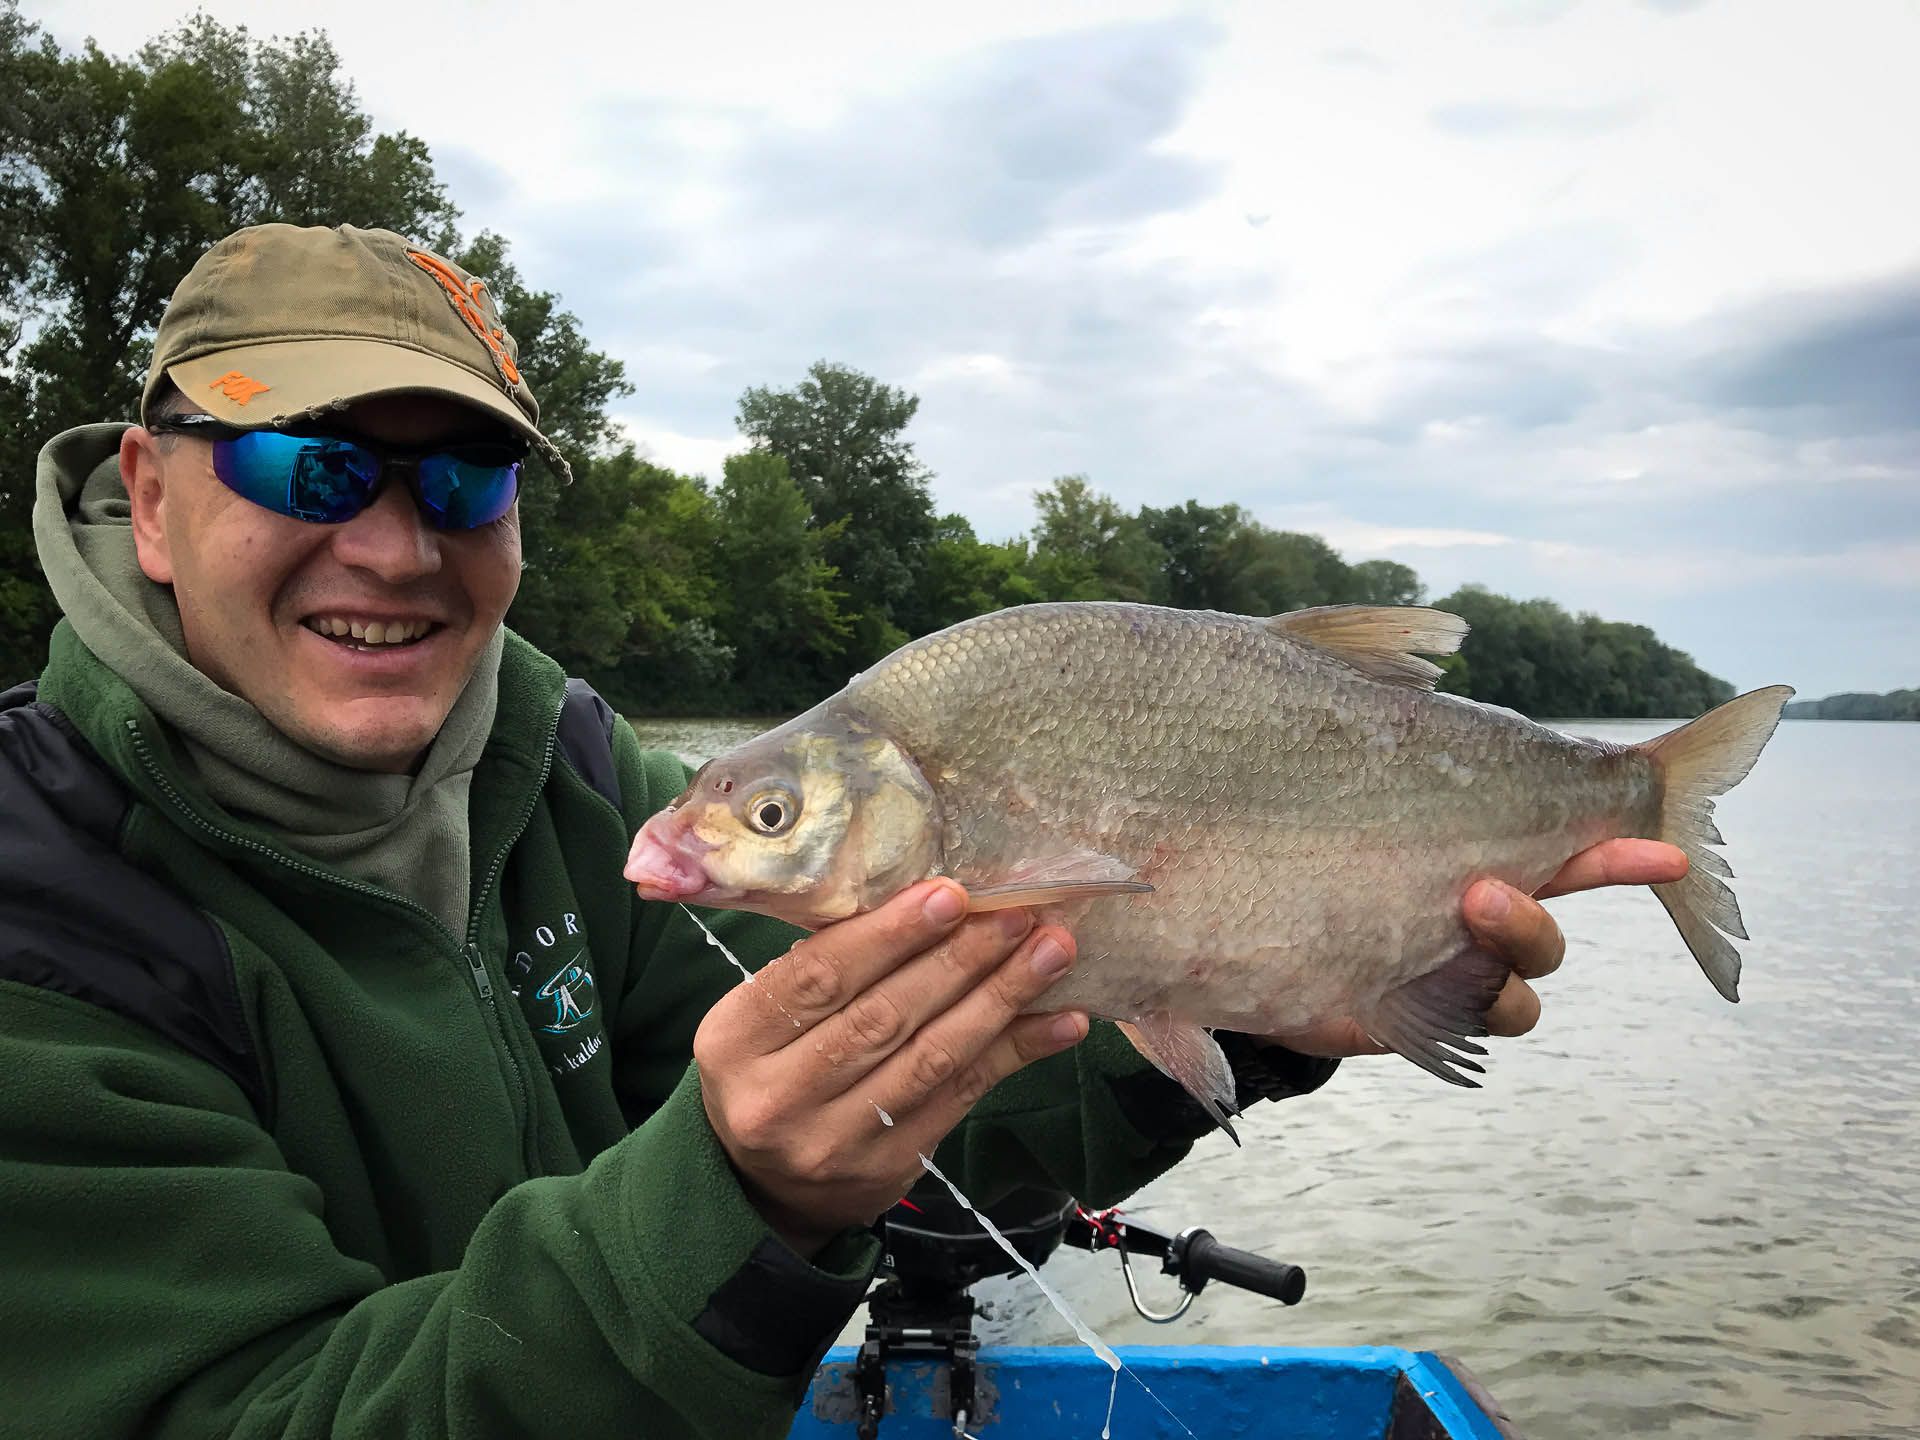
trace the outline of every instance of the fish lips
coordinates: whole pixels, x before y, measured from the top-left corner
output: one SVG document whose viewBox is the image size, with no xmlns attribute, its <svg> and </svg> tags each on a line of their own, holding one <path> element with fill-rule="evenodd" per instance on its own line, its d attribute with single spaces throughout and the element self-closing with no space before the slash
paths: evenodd
<svg viewBox="0 0 1920 1440">
<path fill-rule="evenodd" d="M 724 894 L 714 883 L 698 859 L 687 853 L 688 828 L 675 822 L 675 810 L 666 810 L 650 818 L 636 836 L 622 874 L 635 885 L 641 897 L 651 901 L 678 901 L 717 898 Z"/>
</svg>

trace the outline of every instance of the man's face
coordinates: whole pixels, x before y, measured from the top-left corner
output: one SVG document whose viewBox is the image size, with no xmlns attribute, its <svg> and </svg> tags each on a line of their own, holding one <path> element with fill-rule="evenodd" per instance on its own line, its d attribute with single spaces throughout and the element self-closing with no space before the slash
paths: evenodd
<svg viewBox="0 0 1920 1440">
<path fill-rule="evenodd" d="M 518 586 L 521 558 L 517 507 L 492 525 L 469 531 L 440 531 L 426 525 L 402 476 L 390 478 L 373 505 L 343 525 L 323 525 L 281 516 L 230 492 L 212 472 L 211 442 L 184 436 L 165 445 L 137 428 L 123 442 L 120 465 L 132 501 L 138 558 L 147 577 L 173 587 L 192 663 L 225 689 L 248 700 L 278 729 L 312 751 L 357 768 L 401 773 L 413 767 L 433 739 L 502 621 Z M 472 408 L 429 397 L 406 396 L 366 401 L 340 416 L 339 430 L 406 447 L 497 436 L 503 428 Z M 351 635 L 372 626 L 415 638 L 375 644 Z"/>
</svg>

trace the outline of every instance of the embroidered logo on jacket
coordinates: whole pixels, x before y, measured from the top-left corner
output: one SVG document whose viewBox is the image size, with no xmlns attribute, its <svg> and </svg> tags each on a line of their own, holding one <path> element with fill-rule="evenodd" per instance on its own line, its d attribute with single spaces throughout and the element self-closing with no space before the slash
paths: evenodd
<svg viewBox="0 0 1920 1440">
<path fill-rule="evenodd" d="M 576 913 L 561 913 L 554 924 L 534 926 L 529 943 L 514 952 L 506 967 L 510 985 L 549 1072 L 557 1078 L 584 1067 L 604 1050 L 606 1043 L 587 937 Z M 568 952 L 564 960 L 555 961 L 562 951 Z"/>
<path fill-rule="evenodd" d="M 550 1034 L 565 1034 L 591 1016 L 594 1008 L 594 981 L 591 973 L 577 962 L 586 953 L 582 948 L 535 992 L 535 998 L 552 1006 L 551 1018 L 540 1028 Z"/>
</svg>

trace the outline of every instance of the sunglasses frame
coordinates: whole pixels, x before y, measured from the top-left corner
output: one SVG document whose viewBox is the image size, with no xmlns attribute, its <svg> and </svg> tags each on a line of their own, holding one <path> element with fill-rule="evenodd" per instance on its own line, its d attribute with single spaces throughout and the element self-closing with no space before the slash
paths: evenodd
<svg viewBox="0 0 1920 1440">
<path fill-rule="evenodd" d="M 434 529 L 451 533 L 481 529 L 503 517 L 518 498 L 521 470 L 528 458 L 529 446 L 510 440 L 477 440 L 463 443 L 397 446 L 348 432 L 328 432 L 270 427 L 250 428 L 233 426 L 208 414 L 158 417 L 144 427 L 151 433 L 184 435 L 218 444 L 235 442 L 252 435 L 267 434 L 355 446 L 379 461 L 378 473 L 359 508 L 337 518 L 299 513 L 268 503 L 229 482 L 216 465 L 215 474 L 234 494 L 273 513 L 312 524 L 345 524 L 358 517 L 378 500 L 394 470 L 405 470 L 407 483 L 421 517 Z M 420 474 L 423 463 L 441 458 L 464 464 L 514 469 L 513 498 L 499 515 L 471 527 L 440 524 L 441 509 L 432 504 L 422 492 Z"/>
</svg>

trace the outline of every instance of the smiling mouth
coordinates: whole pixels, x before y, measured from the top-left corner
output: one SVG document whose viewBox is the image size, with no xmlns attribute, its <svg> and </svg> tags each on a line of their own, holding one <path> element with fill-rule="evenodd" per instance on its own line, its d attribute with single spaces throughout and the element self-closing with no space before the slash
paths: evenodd
<svg viewBox="0 0 1920 1440">
<path fill-rule="evenodd" d="M 301 622 L 305 627 L 325 639 L 353 650 L 391 649 L 412 646 L 444 626 L 429 620 L 364 620 L 341 616 L 312 616 Z"/>
</svg>

